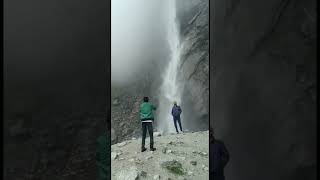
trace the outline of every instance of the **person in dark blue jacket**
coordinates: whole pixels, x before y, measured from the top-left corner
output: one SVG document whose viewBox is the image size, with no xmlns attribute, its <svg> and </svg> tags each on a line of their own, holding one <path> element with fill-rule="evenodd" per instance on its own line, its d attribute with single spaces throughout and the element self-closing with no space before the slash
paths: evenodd
<svg viewBox="0 0 320 180">
<path fill-rule="evenodd" d="M 172 108 L 171 114 L 172 114 L 174 122 L 174 125 L 177 133 L 179 133 L 177 126 L 177 122 L 178 122 L 180 129 L 181 132 L 183 132 L 182 129 L 181 120 L 180 116 L 182 112 L 181 107 L 177 105 L 177 102 L 174 102 L 174 106 Z"/>
<path fill-rule="evenodd" d="M 226 166 L 230 159 L 228 149 L 227 151 L 226 147 L 222 141 L 216 140 L 214 136 L 213 130 L 214 129 L 210 128 L 210 157 L 210 178 L 212 178 L 215 180 L 225 180 L 224 171 L 225 166 Z"/>
</svg>

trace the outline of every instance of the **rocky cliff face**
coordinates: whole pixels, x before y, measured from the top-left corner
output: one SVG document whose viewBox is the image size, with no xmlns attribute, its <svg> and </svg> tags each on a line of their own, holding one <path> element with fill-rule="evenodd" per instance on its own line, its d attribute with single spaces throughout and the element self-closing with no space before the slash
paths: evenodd
<svg viewBox="0 0 320 180">
<path fill-rule="evenodd" d="M 139 74 L 137 74 L 134 81 L 125 85 L 118 85 L 115 83 L 111 83 L 111 136 L 112 144 L 124 141 L 132 138 L 141 136 L 141 126 L 140 119 L 139 108 L 144 96 L 148 96 L 151 102 L 157 104 L 157 96 L 156 92 L 161 82 L 161 66 L 163 62 L 159 61 L 157 63 L 151 62 L 147 69 L 149 70 L 142 70 Z"/>
<path fill-rule="evenodd" d="M 316 51 L 317 47 L 316 20 L 316 0 L 303 1 L 289 0 L 248 1 L 230 0 L 215 0 L 210 3 L 212 16 L 210 21 L 210 49 L 211 53 L 210 60 L 210 83 L 211 119 L 216 135 L 224 140 L 230 150 L 231 160 L 226 170 L 228 179 L 247 180 L 259 179 L 264 180 L 271 179 L 275 180 L 316 179 L 316 99 L 317 95 L 316 90 Z"/>
<path fill-rule="evenodd" d="M 139 136 L 141 133 L 141 127 L 139 119 L 139 109 L 142 99 L 144 95 L 138 92 L 131 89 L 121 88 L 116 88 L 114 87 L 112 91 L 111 120 L 111 142 L 112 144 L 126 140 L 130 139 L 135 136 Z"/>
<path fill-rule="evenodd" d="M 181 81 L 185 82 L 184 87 L 184 92 L 182 106 L 185 110 L 184 111 L 185 117 L 190 117 L 185 119 L 190 127 L 197 127 L 201 129 L 208 129 L 209 99 L 209 0 L 194 0 L 190 1 L 177 0 L 177 14 L 181 36 L 181 40 L 183 47 L 181 57 L 181 63 L 180 67 L 181 73 Z"/>
</svg>

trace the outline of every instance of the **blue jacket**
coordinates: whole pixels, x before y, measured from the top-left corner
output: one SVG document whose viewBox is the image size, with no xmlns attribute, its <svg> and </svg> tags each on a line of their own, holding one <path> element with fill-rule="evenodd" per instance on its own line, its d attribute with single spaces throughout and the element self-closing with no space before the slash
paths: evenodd
<svg viewBox="0 0 320 180">
<path fill-rule="evenodd" d="M 173 106 L 171 114 L 173 115 L 171 116 L 178 117 L 179 117 L 182 111 L 180 107 L 181 106 L 176 105 L 174 106 Z"/>
<path fill-rule="evenodd" d="M 210 174 L 217 179 L 219 179 L 223 180 L 224 178 L 224 168 L 228 162 L 230 157 L 229 158 L 229 153 L 226 148 L 223 142 L 216 140 L 212 143 L 210 143 L 210 151 L 212 151 L 212 158 L 213 158 L 210 162 L 213 164 L 211 165 L 210 166 Z"/>
</svg>

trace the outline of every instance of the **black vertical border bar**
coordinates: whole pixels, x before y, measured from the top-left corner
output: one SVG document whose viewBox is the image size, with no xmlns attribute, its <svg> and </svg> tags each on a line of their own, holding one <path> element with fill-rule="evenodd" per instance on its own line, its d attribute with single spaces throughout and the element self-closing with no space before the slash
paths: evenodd
<svg viewBox="0 0 320 180">
<path fill-rule="evenodd" d="M 211 88 L 210 74 L 212 69 L 210 65 L 211 58 L 210 53 L 211 55 L 211 50 L 210 46 L 211 42 L 211 36 L 210 38 L 211 33 L 210 29 L 211 25 L 211 8 L 210 4 L 211 0 L 207 0 L 209 1 L 208 4 L 209 15 L 208 20 L 208 32 L 209 42 L 208 51 L 209 59 L 208 63 L 209 67 L 209 78 L 208 76 L 209 84 L 209 110 L 209 120 L 208 124 L 209 124 L 208 130 L 209 128 L 208 134 L 209 138 L 208 139 L 209 143 L 208 141 L 209 157 L 209 163 L 208 170 L 209 168 L 208 174 L 209 172 L 209 179 L 213 179 L 213 177 L 210 177 L 211 174 L 210 171 L 211 168 L 210 167 L 211 156 L 210 145 L 211 140 L 210 140 L 211 122 L 211 115 L 210 117 L 211 111 L 210 107 L 211 101 Z"/>
<path fill-rule="evenodd" d="M 111 9 L 112 4 L 112 0 L 109 0 L 109 11 L 110 15 L 109 20 L 109 49 L 108 47 L 109 53 L 109 59 L 107 59 L 109 62 L 109 86 L 109 102 L 108 117 L 106 118 L 109 118 L 109 140 L 110 144 L 109 149 L 109 161 L 110 159 L 109 166 L 109 180 L 111 180 L 112 176 L 111 175 L 111 170 L 112 166 L 111 161 L 111 139 L 112 141 L 111 134 L 111 128 L 112 130 L 111 123 L 111 112 L 112 114 L 111 107 L 111 89 L 112 91 L 111 84 L 112 86 L 111 79 L 111 69 L 112 71 L 111 62 L 111 47 L 112 49 L 111 45 L 112 35 L 111 29 L 112 30 L 111 26 L 112 16 L 112 7 Z"/>
</svg>

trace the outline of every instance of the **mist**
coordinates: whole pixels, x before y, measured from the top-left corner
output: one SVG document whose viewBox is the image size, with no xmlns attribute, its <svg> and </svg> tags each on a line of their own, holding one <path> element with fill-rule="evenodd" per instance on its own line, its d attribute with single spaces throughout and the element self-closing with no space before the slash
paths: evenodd
<svg viewBox="0 0 320 180">
<path fill-rule="evenodd" d="M 136 77 L 148 71 L 152 72 L 156 66 L 160 63 L 166 62 L 168 52 L 167 48 L 168 48 L 166 36 L 166 31 L 164 23 L 164 6 L 163 1 L 137 0 L 134 1 L 130 0 L 114 0 L 110 3 L 112 8 L 111 15 L 111 59 L 112 85 L 121 84 L 121 85 L 129 83 L 140 79 Z"/>
</svg>

